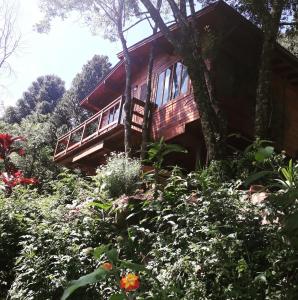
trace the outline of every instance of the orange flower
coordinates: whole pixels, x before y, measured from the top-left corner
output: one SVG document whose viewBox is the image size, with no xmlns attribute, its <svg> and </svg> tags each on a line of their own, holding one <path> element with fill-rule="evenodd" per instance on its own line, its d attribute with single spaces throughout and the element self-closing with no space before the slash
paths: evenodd
<svg viewBox="0 0 298 300">
<path fill-rule="evenodd" d="M 109 271 L 113 269 L 113 265 L 111 263 L 107 262 L 105 264 L 104 262 L 101 266 L 104 270 Z"/>
<path fill-rule="evenodd" d="M 132 291 L 138 289 L 140 285 L 139 277 L 137 275 L 129 273 L 125 276 L 121 278 L 120 283 L 120 287 L 126 291 Z"/>
</svg>

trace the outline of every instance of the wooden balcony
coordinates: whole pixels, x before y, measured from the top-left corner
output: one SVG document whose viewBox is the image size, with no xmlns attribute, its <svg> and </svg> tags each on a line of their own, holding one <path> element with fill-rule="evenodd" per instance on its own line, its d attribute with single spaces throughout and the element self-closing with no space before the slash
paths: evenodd
<svg viewBox="0 0 298 300">
<path fill-rule="evenodd" d="M 124 147 L 123 140 L 124 135 L 123 112 L 124 97 L 120 96 L 103 109 L 81 124 L 62 136 L 58 139 L 53 160 L 68 167 L 77 167 L 89 169 L 95 168 L 100 164 L 104 162 L 104 155 L 112 151 L 123 151 Z M 132 134 L 133 146 L 136 147 L 140 145 L 144 110 L 144 102 L 133 97 L 132 104 Z"/>
</svg>

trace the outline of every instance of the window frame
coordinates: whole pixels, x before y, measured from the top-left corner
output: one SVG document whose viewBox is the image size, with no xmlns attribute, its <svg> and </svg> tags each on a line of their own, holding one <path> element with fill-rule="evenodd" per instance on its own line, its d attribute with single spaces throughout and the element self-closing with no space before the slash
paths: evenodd
<svg viewBox="0 0 298 300">
<path fill-rule="evenodd" d="M 187 89 L 185 93 L 181 93 L 181 83 L 184 68 L 186 68 L 186 67 L 181 60 L 178 60 L 168 65 L 162 69 L 162 70 L 155 74 L 155 84 L 154 97 L 152 102 L 156 104 L 158 88 L 159 84 L 159 78 L 161 74 L 166 72 L 169 68 L 171 71 L 170 80 L 170 84 L 169 88 L 170 96 L 168 101 L 164 103 L 163 101 L 165 88 L 166 76 L 165 74 L 163 77 L 163 83 L 161 97 L 161 103 L 162 104 L 158 105 L 158 109 L 164 107 L 171 102 L 185 97 L 189 95 L 191 90 L 191 81 L 188 73 L 188 76 Z M 173 91 L 173 82 L 174 70 L 174 66 L 178 64 L 179 62 L 182 66 L 180 73 L 178 86 L 179 94 L 179 95 L 173 98 L 172 99 Z"/>
</svg>

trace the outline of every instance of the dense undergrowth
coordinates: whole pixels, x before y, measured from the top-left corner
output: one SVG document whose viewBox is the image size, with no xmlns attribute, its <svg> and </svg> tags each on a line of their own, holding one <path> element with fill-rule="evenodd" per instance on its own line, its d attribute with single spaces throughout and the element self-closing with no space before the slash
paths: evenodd
<svg viewBox="0 0 298 300">
<path fill-rule="evenodd" d="M 134 299 L 298 299 L 297 215 L 298 173 L 294 163 L 288 163 L 282 155 L 273 155 L 259 145 L 224 162 L 212 162 L 209 167 L 185 175 L 178 167 L 173 169 L 169 178 L 156 184 L 149 175 L 142 175 L 139 161 L 126 159 L 120 155 L 114 156 L 106 167 L 102 167 L 94 178 L 66 171 L 47 184 L 45 190 L 38 191 L 31 187 L 16 187 L 10 197 L 0 197 L 0 299 L 59 299 L 70 281 L 90 273 L 109 260 L 104 253 L 97 256 L 92 249 L 105 244 L 110 249 L 115 249 L 120 259 L 144 266 L 137 271 L 140 281 L 140 288 L 124 295 Z M 126 299 L 119 291 L 119 286 L 110 276 L 76 290 L 68 299 Z M 255 201 L 254 189 L 258 187 L 267 197 L 264 201 Z M 126 265 L 120 272 L 136 272 L 133 266 Z"/>
</svg>

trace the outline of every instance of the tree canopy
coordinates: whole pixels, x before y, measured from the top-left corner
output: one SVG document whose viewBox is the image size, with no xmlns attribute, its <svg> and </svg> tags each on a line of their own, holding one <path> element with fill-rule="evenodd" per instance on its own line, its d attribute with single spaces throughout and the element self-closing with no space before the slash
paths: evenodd
<svg viewBox="0 0 298 300">
<path fill-rule="evenodd" d="M 12 123 L 19 122 L 26 117 L 32 113 L 35 112 L 42 114 L 47 114 L 52 112 L 58 103 L 61 99 L 65 91 L 64 81 L 58 77 L 54 75 L 45 75 L 37 78 L 31 85 L 23 94 L 22 98 L 17 101 L 15 108 L 9 107 L 6 111 L 4 116 L 4 120 Z"/>
<path fill-rule="evenodd" d="M 75 76 L 73 80 L 70 88 L 64 94 L 62 99 L 55 109 L 53 116 L 54 121 L 58 127 L 66 124 L 68 128 L 69 127 L 79 124 L 89 116 L 90 112 L 86 111 L 79 105 L 80 101 L 84 99 L 88 94 L 92 92 L 104 76 L 110 71 L 111 65 L 107 56 L 98 55 L 94 55 L 92 59 L 91 59 L 82 67 L 82 71 Z"/>
</svg>

